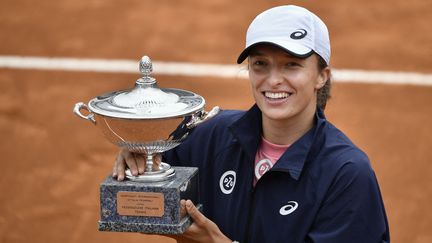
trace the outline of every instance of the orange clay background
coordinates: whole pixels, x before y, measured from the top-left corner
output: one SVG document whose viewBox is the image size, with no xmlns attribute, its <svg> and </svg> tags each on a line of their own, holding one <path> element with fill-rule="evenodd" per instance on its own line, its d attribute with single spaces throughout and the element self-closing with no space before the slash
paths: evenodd
<svg viewBox="0 0 432 243">
<path fill-rule="evenodd" d="M 248 25 L 255 15 L 269 7 L 284 4 L 300 4 L 319 14 L 329 27 L 332 40 L 332 67 L 340 69 L 360 69 L 432 73 L 432 0 L 373 0 L 287 1 L 265 0 L 47 0 L 40 1 L 22 0 L 0 0 L 0 55 L 121 59 L 138 60 L 145 54 L 158 61 L 234 64 L 244 44 L 244 37 Z M 118 149 L 106 141 L 100 132 L 88 122 L 78 118 L 72 112 L 73 105 L 80 101 L 87 102 L 92 98 L 105 92 L 132 87 L 139 74 L 23 70 L 0 68 L 0 169 L 0 242 L 67 243 L 110 242 L 175 242 L 168 238 L 131 233 L 116 233 L 98 232 L 97 223 L 99 216 L 99 183 L 109 174 Z M 422 86 L 340 83 L 335 82 L 332 97 L 326 112 L 329 119 L 351 137 L 370 157 L 381 187 L 391 228 L 392 242 L 411 243 L 432 243 L 432 86 Z M 173 87 L 190 90 L 205 96 L 209 108 L 217 104 L 225 109 L 246 109 L 253 103 L 247 79 L 163 76 L 157 75 L 160 87 Z"/>
</svg>

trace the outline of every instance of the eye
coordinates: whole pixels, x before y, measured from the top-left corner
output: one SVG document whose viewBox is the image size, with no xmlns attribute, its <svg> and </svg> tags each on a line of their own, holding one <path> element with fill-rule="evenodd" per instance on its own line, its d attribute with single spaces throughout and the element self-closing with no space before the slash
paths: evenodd
<svg viewBox="0 0 432 243">
<path fill-rule="evenodd" d="M 261 60 L 254 60 L 252 64 L 253 66 L 257 66 L 257 67 L 261 66 L 265 66 L 267 63 L 265 61 Z"/>
<path fill-rule="evenodd" d="M 300 63 L 292 61 L 288 62 L 284 65 L 287 67 L 299 67 L 302 65 Z"/>
<path fill-rule="evenodd" d="M 256 56 L 251 58 L 250 57 L 249 67 L 250 69 L 255 71 L 256 72 L 261 72 L 265 70 L 266 70 L 269 65 L 269 63 L 265 58 L 257 57 Z"/>
</svg>

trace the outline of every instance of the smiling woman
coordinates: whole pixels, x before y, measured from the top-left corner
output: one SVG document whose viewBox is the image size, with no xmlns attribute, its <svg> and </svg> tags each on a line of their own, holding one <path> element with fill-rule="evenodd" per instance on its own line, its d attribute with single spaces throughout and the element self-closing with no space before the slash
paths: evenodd
<svg viewBox="0 0 432 243">
<path fill-rule="evenodd" d="M 256 104 L 249 111 L 222 111 L 212 119 L 197 126 L 183 143 L 174 149 L 164 153 L 165 159 L 176 165 L 200 167 L 201 202 L 204 212 L 199 212 L 190 200 L 182 201 L 181 205 L 194 221 L 184 234 L 174 237 L 182 241 L 212 242 L 225 243 L 236 241 L 252 243 L 281 242 L 389 242 L 389 228 L 378 184 L 367 156 L 338 129 L 326 120 L 323 110 L 329 97 L 330 84 L 330 43 L 327 27 L 316 15 L 306 9 L 292 5 L 272 8 L 258 15 L 249 26 L 246 37 L 246 46 L 237 60 L 239 64 L 248 58 L 249 78 Z M 122 149 L 114 165 L 113 176 L 120 180 L 124 180 L 124 170 L 127 165 L 136 176 L 146 165 L 145 159 L 136 159 L 138 155 Z"/>
<path fill-rule="evenodd" d="M 318 55 L 314 54 L 306 58 L 301 58 L 290 55 L 282 49 L 271 44 L 265 43 L 254 46 L 251 50 L 249 58 L 249 75 L 252 87 L 252 91 L 256 102 L 263 114 L 263 133 L 264 137 L 278 144 L 290 144 L 303 134 L 313 126 L 313 116 L 315 112 L 317 104 L 317 90 L 323 87 L 329 76 L 330 68 L 318 69 Z M 279 131 L 272 132 L 274 127 L 278 127 L 278 131 L 282 127 L 288 130 L 294 130 L 288 127 L 294 125 L 298 135 L 281 138 Z"/>
</svg>

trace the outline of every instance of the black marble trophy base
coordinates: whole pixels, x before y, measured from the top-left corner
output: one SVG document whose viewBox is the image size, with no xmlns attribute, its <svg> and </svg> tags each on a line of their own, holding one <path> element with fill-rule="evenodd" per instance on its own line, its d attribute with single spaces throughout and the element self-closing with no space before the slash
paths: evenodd
<svg viewBox="0 0 432 243">
<path fill-rule="evenodd" d="M 198 188 L 198 168 L 190 167 L 173 167 L 175 171 L 174 177 L 168 181 L 156 182 L 142 182 L 127 180 L 119 182 L 109 176 L 100 184 L 100 195 L 101 217 L 99 224 L 99 231 L 132 232 L 137 232 L 155 234 L 181 234 L 189 227 L 192 222 L 189 216 L 183 217 L 180 213 L 180 199 L 189 199 L 193 201 L 200 210 L 203 206 L 199 203 Z"/>
</svg>

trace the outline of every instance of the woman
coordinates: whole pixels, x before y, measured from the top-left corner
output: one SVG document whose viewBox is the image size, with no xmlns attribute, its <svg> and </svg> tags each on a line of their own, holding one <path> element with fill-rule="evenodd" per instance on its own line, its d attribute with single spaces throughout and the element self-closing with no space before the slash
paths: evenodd
<svg viewBox="0 0 432 243">
<path fill-rule="evenodd" d="M 180 146 L 164 154 L 166 160 L 175 165 L 195 166 L 200 168 L 200 189 L 204 212 L 200 213 L 190 200 L 182 201 L 182 205 L 195 222 L 182 236 L 175 237 L 190 242 L 333 242 L 389 242 L 389 233 L 387 220 L 377 181 L 367 156 L 348 139 L 345 135 L 326 120 L 323 111 L 329 96 L 331 71 L 329 67 L 330 45 L 327 27 L 316 15 L 303 8 L 291 5 L 272 8 L 258 15 L 249 26 L 246 38 L 246 47 L 238 58 L 238 64 L 248 59 L 249 77 L 256 104 L 248 111 L 224 111 L 209 121 L 197 127 Z M 124 150 L 120 152 L 114 167 L 113 176 L 120 180 L 124 179 L 124 171 L 126 164 L 135 175 L 144 172 L 144 159 Z"/>
</svg>

